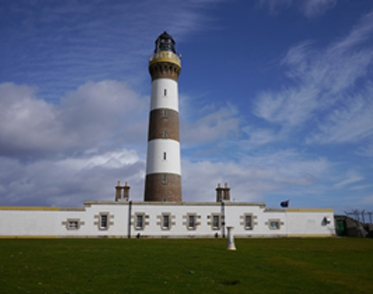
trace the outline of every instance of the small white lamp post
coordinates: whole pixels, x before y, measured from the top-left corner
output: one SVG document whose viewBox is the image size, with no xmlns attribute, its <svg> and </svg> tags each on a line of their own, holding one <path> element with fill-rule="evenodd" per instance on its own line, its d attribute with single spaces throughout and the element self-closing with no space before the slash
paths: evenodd
<svg viewBox="0 0 373 294">
<path fill-rule="evenodd" d="M 232 231 L 234 227 L 227 227 L 227 232 L 228 230 L 227 235 L 228 235 L 227 238 L 227 250 L 236 250 L 236 249 L 235 245 Z"/>
</svg>

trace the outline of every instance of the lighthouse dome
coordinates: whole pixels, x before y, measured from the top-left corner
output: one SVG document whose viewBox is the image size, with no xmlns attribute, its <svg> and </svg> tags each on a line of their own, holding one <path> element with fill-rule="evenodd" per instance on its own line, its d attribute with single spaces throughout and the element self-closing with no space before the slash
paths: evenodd
<svg viewBox="0 0 373 294">
<path fill-rule="evenodd" d="M 175 53 L 176 53 L 175 46 L 175 42 L 171 36 L 165 31 L 157 38 L 157 39 L 155 42 L 155 48 L 154 53 L 156 53 L 160 51 L 169 51 Z"/>
</svg>

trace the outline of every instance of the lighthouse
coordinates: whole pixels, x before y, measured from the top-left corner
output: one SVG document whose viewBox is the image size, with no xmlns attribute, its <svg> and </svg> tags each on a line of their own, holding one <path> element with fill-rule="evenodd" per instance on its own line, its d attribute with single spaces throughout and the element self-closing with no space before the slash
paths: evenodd
<svg viewBox="0 0 373 294">
<path fill-rule="evenodd" d="M 181 175 L 180 152 L 178 91 L 178 78 L 181 71 L 181 60 L 175 49 L 175 42 L 170 35 L 165 32 L 156 39 L 154 54 L 150 57 L 149 66 L 149 71 L 152 80 L 148 135 L 147 161 L 145 185 L 144 201 L 157 201 L 178 202 L 182 202 L 181 183 Z"/>
</svg>

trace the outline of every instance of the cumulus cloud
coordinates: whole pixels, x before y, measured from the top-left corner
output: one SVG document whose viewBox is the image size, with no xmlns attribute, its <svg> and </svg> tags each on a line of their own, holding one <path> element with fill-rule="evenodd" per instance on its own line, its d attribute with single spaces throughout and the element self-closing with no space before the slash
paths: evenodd
<svg viewBox="0 0 373 294">
<path fill-rule="evenodd" d="M 27 86 L 20 86 L 10 83 L 0 84 L 0 189 L 3 204 L 62 205 L 77 205 L 86 200 L 112 200 L 115 181 L 120 180 L 131 181 L 136 187 L 134 197 L 140 200 L 145 166 L 143 158 L 145 152 L 127 148 L 131 145 L 144 145 L 144 148 L 136 148 L 144 151 L 146 143 L 147 103 L 125 84 L 115 81 L 104 81 L 96 83 L 86 83 L 62 99 L 60 104 L 51 104 L 37 98 L 36 90 Z"/>
<path fill-rule="evenodd" d="M 124 84 L 116 81 L 105 81 L 97 83 L 87 83 L 60 100 L 60 105 L 50 104 L 37 98 L 35 89 L 25 86 L 6 84 L 0 86 L 1 120 L 0 137 L 2 146 L 0 178 L 0 193 L 4 196 L 1 201 L 10 205 L 39 205 L 78 206 L 85 200 L 113 200 L 114 186 L 117 180 L 128 181 L 131 187 L 131 199 L 142 200 L 145 163 L 143 154 L 138 154 L 139 144 L 146 145 L 140 138 L 145 137 L 148 105 L 135 93 Z M 258 156 L 240 155 L 241 162 L 215 162 L 209 161 L 193 162 L 185 158 L 183 164 L 184 201 L 211 201 L 215 198 L 214 190 L 217 183 L 229 182 L 234 188 L 231 195 L 238 201 L 262 201 L 265 193 L 293 186 L 306 186 L 316 181 L 322 169 L 327 169 L 328 165 L 324 160 L 311 161 L 302 159 L 292 151 Z M 218 108 L 206 106 L 194 122 L 186 122 L 186 136 L 191 144 L 197 144 L 201 146 L 238 133 L 240 122 L 237 111 L 232 105 Z M 257 130 L 255 138 L 262 138 L 262 143 L 267 142 L 272 135 L 264 130 Z M 135 149 L 123 148 L 123 145 L 137 143 Z M 23 155 L 29 156 L 28 160 L 24 160 Z"/>
<path fill-rule="evenodd" d="M 36 97 L 35 89 L 25 86 L 20 86 L 10 83 L 0 84 L 0 156 L 39 155 L 54 153 L 78 152 L 87 148 L 97 148 L 104 142 L 108 145 L 119 140 L 127 143 L 136 142 L 143 138 L 142 134 L 146 132 L 145 116 L 145 102 L 124 84 L 116 81 L 103 81 L 98 83 L 87 83 L 61 100 L 59 105 L 50 104 Z M 133 132 L 138 128 L 139 132 Z"/>
<path fill-rule="evenodd" d="M 137 188 L 132 190 L 131 195 L 132 199 L 141 200 L 142 196 L 141 194 L 144 175 L 145 163 L 139 157 L 136 151 L 123 149 L 121 151 L 101 153 L 97 151 L 90 150 L 78 158 L 54 159 L 46 159 L 25 163 L 13 158 L 0 157 L 1 170 L 0 171 L 0 189 L 2 205 L 30 205 L 35 206 L 39 205 L 54 206 L 81 206 L 84 200 L 103 200 L 110 201 L 114 200 L 115 191 L 114 188 L 117 180 L 127 181 Z"/>
<path fill-rule="evenodd" d="M 143 99 L 124 83 L 115 81 L 102 81 L 97 83 L 89 82 L 79 87 L 61 99 L 59 104 L 51 104 L 37 97 L 37 90 L 31 87 L 5 83 L 0 85 L 0 190 L 2 197 L 2 205 L 40 205 L 73 206 L 79 205 L 85 200 L 113 200 L 114 186 L 117 180 L 128 181 L 131 187 L 131 199 L 142 200 L 144 184 L 146 136 L 148 117 L 148 99 Z M 194 117 L 195 121 L 186 122 L 186 139 L 191 144 L 207 144 L 238 132 L 239 121 L 233 108 L 227 106 L 219 109 L 208 107 Z"/>
</svg>

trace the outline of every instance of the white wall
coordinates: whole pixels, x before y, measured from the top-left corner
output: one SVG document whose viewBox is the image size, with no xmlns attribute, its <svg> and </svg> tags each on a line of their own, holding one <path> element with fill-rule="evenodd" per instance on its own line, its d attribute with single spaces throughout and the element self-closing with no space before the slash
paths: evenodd
<svg viewBox="0 0 373 294">
<path fill-rule="evenodd" d="M 286 214 L 287 228 L 289 236 L 295 236 L 307 234 L 308 235 L 315 236 L 327 234 L 335 234 L 334 219 L 334 215 L 333 210 L 329 209 L 288 209 Z"/>
<path fill-rule="evenodd" d="M 168 203 L 132 202 L 130 207 L 128 202 L 86 202 L 84 208 L 67 209 L 41 208 L 0 208 L 0 237 L 22 236 L 49 237 L 122 237 L 127 238 L 130 231 L 131 237 L 135 237 L 139 234 L 143 237 L 213 237 L 216 233 L 222 237 L 222 229 L 213 229 L 211 225 L 212 219 L 212 214 L 222 214 L 222 204 L 217 202 L 205 203 Z M 335 234 L 333 209 L 266 209 L 264 204 L 238 203 L 224 203 L 225 227 L 230 226 L 234 227 L 233 232 L 234 236 L 239 237 L 323 236 L 331 236 Z M 108 213 L 110 226 L 105 230 L 100 230 L 98 225 L 100 213 Z M 196 230 L 190 230 L 186 225 L 188 212 L 198 215 Z M 135 214 L 143 214 L 148 217 L 143 220 L 147 223 L 142 230 L 135 228 Z M 166 230 L 161 227 L 162 213 L 169 213 L 171 217 L 171 224 L 170 229 Z M 68 230 L 65 223 L 69 220 L 79 220 L 81 225 L 78 230 Z M 246 229 L 244 225 L 244 214 L 252 214 L 253 229 Z M 270 220 L 278 221 L 280 225 L 278 229 L 271 229 L 269 225 Z M 129 223 L 129 212 L 131 208 L 131 223 Z"/>
<path fill-rule="evenodd" d="M 166 108 L 174 110 L 178 112 L 179 108 L 178 101 L 178 83 L 171 79 L 167 79 L 163 78 L 161 79 L 157 79 L 152 82 L 151 91 L 151 105 L 150 110 L 162 108 Z M 164 95 L 164 90 L 166 90 L 166 95 Z"/>
<path fill-rule="evenodd" d="M 148 142 L 147 161 L 146 174 L 161 173 L 172 173 L 176 174 L 181 175 L 180 152 L 180 142 L 170 139 L 154 139 Z M 163 157 L 165 151 L 166 155 L 166 161 Z"/>
</svg>

